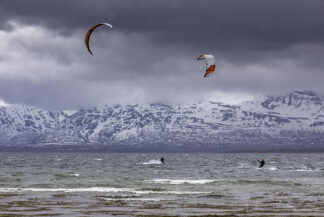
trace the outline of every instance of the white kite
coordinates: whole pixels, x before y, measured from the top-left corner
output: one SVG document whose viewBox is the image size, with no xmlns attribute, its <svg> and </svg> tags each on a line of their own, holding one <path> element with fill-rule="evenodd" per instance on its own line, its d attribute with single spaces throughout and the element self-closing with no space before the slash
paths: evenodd
<svg viewBox="0 0 324 217">
<path fill-rule="evenodd" d="M 201 55 L 196 59 L 199 60 L 205 60 L 206 62 L 206 71 L 204 77 L 209 77 L 215 70 L 216 65 L 215 63 L 215 59 L 213 55 Z"/>
</svg>

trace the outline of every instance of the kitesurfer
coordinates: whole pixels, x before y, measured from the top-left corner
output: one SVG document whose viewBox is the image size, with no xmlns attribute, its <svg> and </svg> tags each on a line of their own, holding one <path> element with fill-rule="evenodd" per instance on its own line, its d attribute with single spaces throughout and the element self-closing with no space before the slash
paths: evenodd
<svg viewBox="0 0 324 217">
<path fill-rule="evenodd" d="M 258 161 L 260 164 L 259 168 L 262 168 L 265 164 L 264 158 L 262 158 L 261 161 L 259 159 Z"/>
<path fill-rule="evenodd" d="M 165 161 L 163 157 L 162 156 L 160 160 L 163 165 L 165 164 Z"/>
</svg>

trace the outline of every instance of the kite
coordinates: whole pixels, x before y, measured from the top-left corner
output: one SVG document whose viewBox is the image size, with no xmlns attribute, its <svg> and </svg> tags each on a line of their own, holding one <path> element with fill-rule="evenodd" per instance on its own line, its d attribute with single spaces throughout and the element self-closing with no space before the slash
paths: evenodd
<svg viewBox="0 0 324 217">
<path fill-rule="evenodd" d="M 101 24 L 97 24 L 91 27 L 88 31 L 85 38 L 85 45 L 88 51 L 91 55 L 93 55 L 90 49 L 89 44 L 90 37 L 92 33 L 96 28 L 100 26 L 105 25 L 111 28 L 113 28 L 113 26 L 111 24 L 107 23 L 99 23 Z"/>
<path fill-rule="evenodd" d="M 215 63 L 215 59 L 213 55 L 201 55 L 196 59 L 199 60 L 205 60 L 206 62 L 206 71 L 204 77 L 209 77 L 215 70 L 216 65 Z"/>
</svg>

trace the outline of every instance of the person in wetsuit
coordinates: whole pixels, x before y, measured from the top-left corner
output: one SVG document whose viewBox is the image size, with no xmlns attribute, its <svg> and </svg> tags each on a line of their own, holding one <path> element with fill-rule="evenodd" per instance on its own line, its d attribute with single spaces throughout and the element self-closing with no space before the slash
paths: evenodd
<svg viewBox="0 0 324 217">
<path fill-rule="evenodd" d="M 165 161 L 163 157 L 162 156 L 160 160 L 163 165 L 165 164 Z"/>
<path fill-rule="evenodd" d="M 259 159 L 258 161 L 260 164 L 259 168 L 262 168 L 265 164 L 264 158 L 262 158 L 261 161 Z"/>
</svg>

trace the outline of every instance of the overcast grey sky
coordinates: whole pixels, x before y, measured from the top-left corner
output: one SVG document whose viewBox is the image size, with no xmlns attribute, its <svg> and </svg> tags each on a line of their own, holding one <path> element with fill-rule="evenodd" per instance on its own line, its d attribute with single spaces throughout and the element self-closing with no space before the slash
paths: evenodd
<svg viewBox="0 0 324 217">
<path fill-rule="evenodd" d="M 176 104 L 194 100 L 232 101 L 245 99 L 260 94 L 274 94 L 298 90 L 312 89 L 324 95 L 324 1 L 318 0 L 247 0 L 243 1 L 227 0 L 100 0 L 93 1 L 81 0 L 57 0 L 53 1 L 35 0 L 0 0 L 0 98 L 8 103 L 21 103 L 51 109 L 73 109 L 83 107 L 119 103 L 133 104 L 158 102 Z M 205 64 L 195 59 L 202 54 L 213 54 L 216 58 L 216 72 L 210 78 L 203 78 Z M 107 22 L 113 25 L 114 29 L 100 27 L 93 33 L 90 43 L 94 56 L 88 54 L 84 45 L 84 38 L 87 31 L 91 26 L 101 22 Z"/>
</svg>

